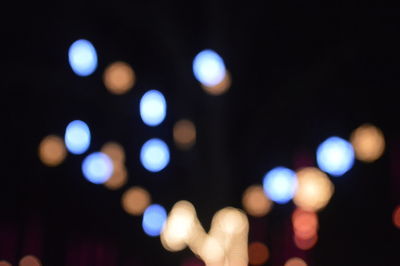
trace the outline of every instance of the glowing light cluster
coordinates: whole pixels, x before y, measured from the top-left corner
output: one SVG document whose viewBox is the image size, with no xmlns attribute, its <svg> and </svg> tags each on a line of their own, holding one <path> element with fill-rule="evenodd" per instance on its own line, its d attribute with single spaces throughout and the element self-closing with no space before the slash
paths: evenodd
<svg viewBox="0 0 400 266">
<path fill-rule="evenodd" d="M 146 234 L 153 237 L 160 235 L 161 232 L 167 217 L 167 214 L 165 208 L 158 204 L 153 204 L 149 206 L 148 206 L 145 211 L 143 215 L 142 224 L 143 229 Z"/>
<path fill-rule="evenodd" d="M 370 124 L 364 124 L 355 130 L 351 135 L 350 140 L 353 146 L 355 151 L 355 155 L 358 160 L 366 162 L 373 162 L 380 158 L 384 152 L 385 146 L 385 140 L 382 131 L 378 128 Z"/>
<path fill-rule="evenodd" d="M 154 138 L 144 143 L 141 149 L 140 155 L 140 159 L 142 164 L 144 168 L 151 172 L 158 172 L 164 169 L 168 165 L 170 158 L 169 149 L 166 143 L 160 139 Z"/>
<path fill-rule="evenodd" d="M 39 145 L 39 157 L 42 162 L 46 165 L 52 167 L 56 166 L 62 163 L 64 160 L 67 154 L 66 147 L 65 149 L 64 141 L 60 137 L 53 135 L 49 135 L 43 139 Z"/>
<path fill-rule="evenodd" d="M 295 193 L 297 186 L 297 179 L 294 171 L 284 167 L 276 167 L 268 172 L 265 176 L 263 180 L 263 187 L 266 194 L 271 200 L 277 203 L 282 204 L 286 203 L 292 199 Z"/>
<path fill-rule="evenodd" d="M 150 90 L 143 95 L 140 101 L 140 115 L 143 121 L 146 125 L 154 127 L 162 123 L 166 115 L 166 111 L 167 107 L 165 98 L 162 93 L 156 90 Z"/>
<path fill-rule="evenodd" d="M 76 75 L 81 76 L 87 76 L 93 73 L 97 67 L 97 55 L 96 51 L 94 47 L 90 41 L 83 39 L 81 39 L 74 42 L 70 47 L 68 53 L 69 63 L 72 69 Z"/>
<path fill-rule="evenodd" d="M 119 144 L 115 142 L 108 142 L 101 147 L 101 152 L 105 154 L 112 160 L 113 166 L 113 172 L 111 176 L 104 184 L 104 186 L 112 190 L 115 190 L 120 188 L 126 184 L 128 176 L 127 170 L 125 166 L 125 153 L 123 147 Z"/>
<path fill-rule="evenodd" d="M 273 204 L 271 200 L 268 198 L 264 192 L 263 187 L 259 185 L 253 185 L 249 187 L 248 187 L 243 194 L 242 200 L 242 204 L 245 210 L 248 214 L 253 216 L 256 217 L 261 217 L 266 215 L 271 209 Z"/>
<path fill-rule="evenodd" d="M 74 120 L 68 124 L 65 133 L 65 139 L 64 137 L 65 144 L 69 152 L 73 153 L 74 154 L 80 154 L 84 153 L 88 149 L 90 144 L 91 136 L 89 128 L 86 123 L 80 120 Z"/>
<path fill-rule="evenodd" d="M 112 176 L 113 172 L 113 164 L 111 159 L 105 154 L 101 152 L 94 152 L 86 157 L 83 161 L 82 166 L 82 171 L 86 179 L 91 182 L 95 184 L 100 184 L 104 183 Z"/>
</svg>

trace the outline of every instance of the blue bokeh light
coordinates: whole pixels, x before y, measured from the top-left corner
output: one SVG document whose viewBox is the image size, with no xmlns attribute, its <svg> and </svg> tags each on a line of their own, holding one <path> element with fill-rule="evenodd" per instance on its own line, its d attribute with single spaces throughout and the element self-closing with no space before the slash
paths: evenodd
<svg viewBox="0 0 400 266">
<path fill-rule="evenodd" d="M 197 54 L 193 62 L 193 71 L 196 79 L 201 83 L 206 86 L 211 87 L 216 85 L 223 81 L 226 74 L 226 70 L 225 65 L 223 60 L 217 53 L 212 50 L 204 50 Z"/>
<path fill-rule="evenodd" d="M 87 76 L 93 73 L 97 67 L 97 54 L 95 49 L 91 42 L 85 39 L 81 39 L 74 42 L 70 47 L 68 53 L 69 63 L 71 67 L 75 74 L 79 76 Z"/>
<path fill-rule="evenodd" d="M 165 142 L 160 139 L 154 138 L 144 143 L 141 149 L 140 155 L 140 159 L 142 164 L 144 168 L 151 172 L 158 172 L 165 168 L 169 162 L 170 158 L 169 148 Z"/>
<path fill-rule="evenodd" d="M 143 215 L 142 225 L 144 232 L 148 235 L 153 237 L 158 236 L 159 236 L 161 232 L 165 222 L 167 218 L 167 214 L 165 209 L 161 205 L 155 204 L 153 204 L 146 208 L 146 209 Z"/>
<path fill-rule="evenodd" d="M 297 187 L 297 178 L 295 172 L 287 168 L 283 167 L 275 167 L 267 173 L 264 177 L 263 181 L 263 185 L 264 191 L 269 198 L 273 201 L 277 203 L 282 204 L 286 203 L 292 199 L 296 191 Z"/>
<path fill-rule="evenodd" d="M 165 98 L 162 93 L 156 90 L 150 90 L 143 95 L 140 101 L 140 115 L 144 123 L 149 126 L 156 126 L 160 124 L 165 119 L 167 106 Z"/>
<path fill-rule="evenodd" d="M 82 164 L 82 171 L 85 178 L 89 181 L 95 184 L 101 184 L 105 182 L 112 176 L 113 170 L 113 163 L 111 159 L 105 154 L 101 152 L 96 152 L 87 156 L 84 160 Z"/>
<path fill-rule="evenodd" d="M 65 133 L 64 141 L 68 151 L 74 154 L 81 154 L 85 152 L 88 148 L 90 144 L 91 136 L 89 128 L 86 123 L 80 120 L 75 120 L 71 122 L 70 122 L 67 127 Z"/>
<path fill-rule="evenodd" d="M 347 141 L 339 137 L 334 136 L 329 138 L 319 145 L 317 152 L 317 162 L 320 169 L 325 172 L 331 175 L 336 177 L 341 176 L 349 170 L 351 169 L 354 163 L 354 151 L 352 145 Z"/>
</svg>

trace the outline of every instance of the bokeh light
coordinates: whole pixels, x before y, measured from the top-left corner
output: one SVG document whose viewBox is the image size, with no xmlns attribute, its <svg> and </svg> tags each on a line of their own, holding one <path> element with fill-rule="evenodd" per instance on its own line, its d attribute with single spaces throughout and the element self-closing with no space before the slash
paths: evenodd
<svg viewBox="0 0 400 266">
<path fill-rule="evenodd" d="M 231 86 L 232 82 L 230 74 L 227 70 L 226 73 L 222 81 L 217 84 L 213 86 L 210 86 L 202 85 L 202 87 L 208 94 L 217 96 L 223 94 L 228 91 Z"/>
<path fill-rule="evenodd" d="M 108 142 L 102 146 L 101 151 L 102 152 L 110 157 L 113 163 L 113 173 L 111 177 L 104 183 L 104 186 L 111 190 L 115 190 L 120 188 L 126 184 L 128 179 L 128 175 L 127 170 L 125 166 L 125 153 L 123 147 L 119 144 L 115 142 Z"/>
<path fill-rule="evenodd" d="M 102 152 L 107 155 L 115 162 L 121 162 L 121 163 L 125 162 L 125 152 L 123 146 L 116 142 L 111 141 L 106 143 L 102 146 L 101 151 Z"/>
<path fill-rule="evenodd" d="M 140 101 L 140 115 L 144 123 L 149 126 L 156 126 L 163 122 L 164 118 L 165 120 L 167 106 L 165 98 L 162 93 L 156 90 L 150 90 L 143 95 Z"/>
<path fill-rule="evenodd" d="M 111 93 L 119 95 L 123 94 L 127 92 L 134 86 L 136 79 L 135 73 L 134 72 L 130 65 L 124 62 L 119 61 L 111 64 L 105 69 L 103 76 L 103 81 L 105 86 Z"/>
<path fill-rule="evenodd" d="M 212 226 L 213 230 L 219 231 L 225 234 L 229 235 L 240 234 L 248 228 L 248 221 L 246 216 L 241 210 L 231 207 L 227 207 L 218 211 L 214 216 L 212 222 Z"/>
<path fill-rule="evenodd" d="M 333 176 L 341 176 L 349 170 L 350 170 L 353 165 L 354 161 L 354 151 L 352 145 L 347 141 L 341 138 L 335 136 L 329 138 L 319 145 L 317 152 L 317 162 L 320 169 L 329 174 Z"/>
<path fill-rule="evenodd" d="M 296 177 L 295 172 L 287 168 L 283 167 L 276 167 L 271 170 L 264 176 L 263 183 L 263 187 L 266 194 L 271 200 L 277 203 L 282 204 L 286 203 L 293 198 L 296 190 L 297 185 L 297 181 Z"/>
<path fill-rule="evenodd" d="M 0 266 L 13 266 L 8 262 L 3 260 L 1 261 L 0 262 Z"/>
<path fill-rule="evenodd" d="M 296 235 L 294 235 L 294 242 L 296 246 L 297 247 L 302 250 L 308 250 L 312 248 L 316 245 L 318 239 L 318 235 L 316 234 L 311 237 L 312 238 L 307 238 L 307 239 L 299 237 Z"/>
<path fill-rule="evenodd" d="M 226 74 L 225 66 L 223 60 L 215 51 L 207 49 L 202 51 L 194 57 L 193 66 L 193 71 L 196 79 L 205 86 L 211 87 L 216 85 L 222 82 Z"/>
<path fill-rule="evenodd" d="M 200 253 L 201 258 L 205 261 L 206 265 L 213 265 L 214 263 L 217 265 L 221 265 L 218 263 L 222 263 L 224 259 L 224 250 L 220 243 L 219 243 L 217 239 L 209 235 L 207 235 L 204 240 Z"/>
<path fill-rule="evenodd" d="M 91 182 L 95 184 L 101 184 L 105 182 L 110 178 L 113 173 L 113 164 L 111 159 L 105 154 L 101 152 L 94 152 L 86 157 L 83 161 L 82 166 L 82 171 L 86 179 Z"/>
<path fill-rule="evenodd" d="M 167 144 L 163 141 L 161 139 L 153 138 L 144 143 L 141 149 L 140 154 L 140 158 L 141 162 L 145 169 L 151 172 L 158 172 L 165 168 L 168 165 L 170 158 L 169 150 Z"/>
<path fill-rule="evenodd" d="M 292 215 L 292 219 L 293 229 L 296 236 L 297 237 L 303 239 L 309 239 L 313 237 L 317 234 L 318 226 L 318 218 L 316 214 L 317 213 L 305 211 L 299 208 L 296 208 Z"/>
<path fill-rule="evenodd" d="M 248 187 L 243 194 L 242 199 L 242 204 L 244 209 L 248 214 L 253 216 L 256 217 L 261 217 L 266 215 L 271 209 L 273 204 L 271 200 L 265 195 L 263 188 L 261 185 L 253 185 L 249 187 Z"/>
<path fill-rule="evenodd" d="M 400 229 L 400 205 L 398 206 L 397 206 L 393 212 L 392 219 L 393 219 L 393 223 L 396 227 Z"/>
<path fill-rule="evenodd" d="M 143 188 L 138 186 L 134 186 L 125 191 L 122 196 L 121 201 L 122 206 L 124 210 L 128 213 L 132 215 L 138 216 L 141 215 L 150 204 L 151 202 L 151 197 L 148 191 Z"/>
<path fill-rule="evenodd" d="M 51 135 L 47 136 L 40 142 L 38 151 L 39 157 L 43 164 L 53 167 L 58 165 L 62 163 L 64 160 L 67 154 L 66 147 L 65 149 L 64 141 L 59 137 L 54 135 Z"/>
<path fill-rule="evenodd" d="M 36 257 L 32 255 L 27 255 L 22 258 L 19 263 L 19 266 L 40 266 L 42 265 L 39 259 Z"/>
<path fill-rule="evenodd" d="M 64 141 L 68 151 L 74 154 L 80 154 L 84 153 L 88 149 L 90 144 L 91 136 L 89 128 L 86 123 L 80 120 L 75 120 L 71 122 L 70 122 L 67 127 L 65 133 Z"/>
<path fill-rule="evenodd" d="M 165 208 L 158 204 L 153 204 L 146 208 L 146 209 L 143 215 L 142 226 L 145 233 L 150 236 L 154 237 L 160 235 L 162 229 L 167 218 L 167 214 Z"/>
<path fill-rule="evenodd" d="M 70 47 L 68 52 L 69 62 L 70 65 L 75 74 L 79 76 L 87 76 L 93 73 L 97 67 L 97 54 L 95 49 L 91 42 L 85 39 L 81 39 L 74 42 Z"/>
<path fill-rule="evenodd" d="M 173 136 L 176 146 L 181 149 L 186 150 L 192 147 L 194 144 L 196 140 L 196 129 L 194 123 L 189 120 L 183 119 L 176 122 L 173 129 Z"/>
<path fill-rule="evenodd" d="M 283 265 L 286 266 L 307 266 L 307 263 L 302 259 L 297 257 L 293 257 L 286 261 L 287 262 Z"/>
<path fill-rule="evenodd" d="M 366 162 L 371 162 L 375 161 L 381 157 L 384 151 L 385 147 L 385 140 L 382 131 L 378 128 L 370 124 L 364 124 L 356 129 L 351 135 L 350 140 L 353 146 L 355 153 L 356 158 L 361 161 Z"/>
<path fill-rule="evenodd" d="M 269 256 L 269 251 L 268 247 L 264 244 L 260 242 L 251 242 L 248 248 L 249 264 L 254 265 L 262 265 L 268 260 Z"/>
<path fill-rule="evenodd" d="M 313 167 L 306 167 L 296 172 L 298 179 L 298 186 L 293 200 L 296 205 L 301 208 L 308 211 L 317 211 L 326 206 L 332 196 L 334 189 L 334 187 L 327 175 L 318 169 Z"/>
</svg>

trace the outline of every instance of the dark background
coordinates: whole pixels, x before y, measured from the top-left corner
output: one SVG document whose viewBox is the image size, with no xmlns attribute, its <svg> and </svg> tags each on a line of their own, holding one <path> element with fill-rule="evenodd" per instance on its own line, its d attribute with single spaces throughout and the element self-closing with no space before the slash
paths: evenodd
<svg viewBox="0 0 400 266">
<path fill-rule="evenodd" d="M 2 141 L 1 145 L 3 170 L 0 177 L 0 257 L 16 264 L 22 256 L 33 252 L 46 265 L 180 265 L 183 260 L 192 256 L 190 252 L 169 253 L 162 248 L 159 239 L 146 236 L 141 227 L 141 218 L 128 216 L 120 207 L 120 196 L 127 187 L 135 185 L 145 186 L 151 193 L 154 202 L 162 204 L 168 211 L 177 200 L 186 199 L 194 203 L 203 226 L 208 229 L 213 213 L 226 206 L 240 207 L 241 195 L 247 186 L 260 182 L 269 169 L 279 165 L 294 168 L 299 157 L 308 157 L 314 164 L 316 147 L 327 137 L 335 135 L 347 138 L 354 129 L 367 121 L 383 129 L 388 146 L 383 157 L 373 164 L 355 163 L 353 169 L 340 178 L 334 179 L 335 193 L 330 203 L 320 214 L 319 242 L 311 251 L 301 252 L 295 249 L 291 240 L 290 217 L 293 205 L 276 206 L 266 218 L 251 219 L 250 240 L 264 241 L 270 249 L 271 257 L 267 265 L 283 265 L 285 260 L 295 255 L 305 258 L 310 265 L 400 265 L 398 252 L 400 233 L 392 223 L 392 211 L 400 200 L 399 103 L 400 71 L 400 10 L 373 6 L 369 7 L 346 3 L 325 9 L 316 1 L 293 1 L 260 3 L 251 1 L 240 2 L 208 0 L 190 3 L 180 2 L 110 1 L 105 3 L 73 1 L 43 5 L 21 3 L 3 10 L 1 18 L 1 57 Z M 80 165 L 84 156 L 69 155 L 61 167 L 47 168 L 38 160 L 37 147 L 42 138 L 49 134 L 63 135 L 67 123 L 75 119 L 85 120 L 91 129 L 92 141 L 89 152 L 97 151 L 106 141 L 113 140 L 123 144 L 127 154 L 128 185 L 116 192 L 90 183 L 82 177 Z M 207 48 L 215 50 L 222 56 L 232 76 L 232 88 L 224 95 L 215 97 L 205 94 L 192 74 L 192 60 L 199 51 Z M 137 75 L 137 84 L 127 95 L 119 96 L 109 94 L 102 83 L 102 72 L 108 64 L 120 59 L 131 64 Z M 68 64 L 67 51 L 72 42 L 81 38 L 89 39 L 96 48 L 99 60 L 98 68 L 92 76 L 82 78 L 75 75 Z M 140 146 L 150 137 L 158 137 L 167 141 L 171 151 L 171 162 L 164 171 L 154 174 L 144 171 L 138 159 Z M 159 89 L 166 97 L 168 105 L 167 119 L 159 126 L 151 129 L 141 121 L 138 110 L 139 98 L 148 89 Z M 189 118 L 197 125 L 197 146 L 185 152 L 176 149 L 172 140 L 172 124 L 182 118 Z"/>
</svg>

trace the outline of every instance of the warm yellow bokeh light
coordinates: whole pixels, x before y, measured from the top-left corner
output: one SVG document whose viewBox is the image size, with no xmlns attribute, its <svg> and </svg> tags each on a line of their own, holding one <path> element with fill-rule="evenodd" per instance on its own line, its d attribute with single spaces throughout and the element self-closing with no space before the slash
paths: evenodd
<svg viewBox="0 0 400 266">
<path fill-rule="evenodd" d="M 315 233 L 312 237 L 307 239 L 299 237 L 296 235 L 294 236 L 294 240 L 295 244 L 299 249 L 304 250 L 308 250 L 314 247 L 317 242 L 318 238 L 318 235 L 316 234 Z"/>
<path fill-rule="evenodd" d="M 19 263 L 19 266 L 40 266 L 42 265 L 39 259 L 32 255 L 27 255 L 22 258 Z"/>
<path fill-rule="evenodd" d="M 111 190 L 115 190 L 120 188 L 126 184 L 128 179 L 128 176 L 126 168 L 122 163 L 118 163 L 114 161 L 113 164 L 113 173 L 111 177 L 104 183 L 104 186 Z"/>
<path fill-rule="evenodd" d="M 380 158 L 384 152 L 385 146 L 385 140 L 382 131 L 378 128 L 370 124 L 364 124 L 356 129 L 351 135 L 350 140 L 354 148 L 356 157 L 359 160 L 365 162 L 372 162 Z"/>
<path fill-rule="evenodd" d="M 295 258 L 292 258 L 286 261 L 287 262 L 283 265 L 286 266 L 307 266 L 307 263 L 302 259 L 297 257 L 293 257 Z"/>
<path fill-rule="evenodd" d="M 13 266 L 8 262 L 3 260 L 1 261 L 0 262 L 0 266 Z"/>
<path fill-rule="evenodd" d="M 244 209 L 248 214 L 253 216 L 256 217 L 260 217 L 264 216 L 271 210 L 272 206 L 272 202 L 265 194 L 262 186 L 260 185 L 253 185 L 249 187 L 248 187 L 243 194 L 242 199 L 242 204 Z"/>
<path fill-rule="evenodd" d="M 327 175 L 318 169 L 313 167 L 306 167 L 296 172 L 298 179 L 298 186 L 293 200 L 296 205 L 301 208 L 305 210 L 313 212 L 325 207 L 328 203 L 331 198 L 334 191 L 334 187 Z"/>
<path fill-rule="evenodd" d="M 56 166 L 62 163 L 66 157 L 67 153 L 63 140 L 59 137 L 54 135 L 49 135 L 43 139 L 39 145 L 39 149 L 38 152 L 40 160 L 46 165 L 51 167 Z"/>
<path fill-rule="evenodd" d="M 252 265 L 262 265 L 268 260 L 269 256 L 269 251 L 268 247 L 264 244 L 260 242 L 253 242 L 249 245 L 248 249 L 249 263 Z"/>
<path fill-rule="evenodd" d="M 212 263 L 216 263 L 217 266 L 218 264 L 219 263 L 223 263 L 224 259 L 224 250 L 220 243 L 213 237 L 208 235 L 207 235 L 204 240 L 200 253 L 201 258 L 206 262 L 206 266 Z"/>
<path fill-rule="evenodd" d="M 393 213 L 393 217 L 392 215 L 394 225 L 398 228 L 400 229 L 400 205 L 396 207 Z"/>
<path fill-rule="evenodd" d="M 173 136 L 175 143 L 179 148 L 184 149 L 188 149 L 192 147 L 195 144 L 196 140 L 196 130 L 195 125 L 191 121 L 184 119 L 182 119 L 175 123 L 173 130 Z"/>
<path fill-rule="evenodd" d="M 102 152 L 110 157 L 112 161 L 121 163 L 125 162 L 125 152 L 123 147 L 119 143 L 113 142 L 108 142 L 102 146 L 101 151 Z"/>
<path fill-rule="evenodd" d="M 230 74 L 227 70 L 224 77 L 224 78 L 221 82 L 214 86 L 208 86 L 202 85 L 202 87 L 208 94 L 215 95 L 215 96 L 220 95 L 226 92 L 230 88 L 232 83 Z"/>
<path fill-rule="evenodd" d="M 136 186 L 129 189 L 123 193 L 121 201 L 123 209 L 129 214 L 137 216 L 142 214 L 146 208 L 150 205 L 151 201 L 151 197 L 148 191 L 143 188 Z"/>
<path fill-rule="evenodd" d="M 292 219 L 293 229 L 296 237 L 303 239 L 309 239 L 316 235 L 317 234 L 318 226 L 318 218 L 316 214 L 312 212 L 308 212 L 298 208 L 293 212 Z"/>
<path fill-rule="evenodd" d="M 105 86 L 111 93 L 119 95 L 127 92 L 135 85 L 136 79 L 135 73 L 131 67 L 127 63 L 118 61 L 120 62 L 115 62 L 111 64 L 105 69 L 103 77 L 103 81 Z"/>
<path fill-rule="evenodd" d="M 229 235 L 239 234 L 243 232 L 243 231 L 247 229 L 248 221 L 246 216 L 243 212 L 238 209 L 230 207 L 226 207 L 215 214 L 212 221 L 212 226 L 213 230 L 222 232 Z"/>
</svg>

